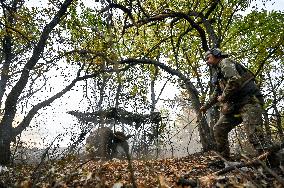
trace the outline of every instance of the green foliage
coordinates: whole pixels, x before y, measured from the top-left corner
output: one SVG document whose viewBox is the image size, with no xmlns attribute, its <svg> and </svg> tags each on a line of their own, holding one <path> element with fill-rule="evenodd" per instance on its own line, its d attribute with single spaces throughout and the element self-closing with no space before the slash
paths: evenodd
<svg viewBox="0 0 284 188">
<path fill-rule="evenodd" d="M 247 15 L 242 18 L 238 19 L 235 23 L 230 33 L 228 43 L 230 47 L 235 53 L 237 57 L 243 59 L 247 59 L 254 69 L 256 70 L 260 63 L 264 60 L 268 62 L 278 61 L 283 62 L 283 39 L 284 34 L 282 29 L 281 29 L 284 25 L 284 17 L 283 13 L 274 11 L 269 12 L 264 10 L 260 12 L 254 11 Z M 273 50 L 273 53 L 270 58 L 266 60 L 266 59 Z"/>
</svg>

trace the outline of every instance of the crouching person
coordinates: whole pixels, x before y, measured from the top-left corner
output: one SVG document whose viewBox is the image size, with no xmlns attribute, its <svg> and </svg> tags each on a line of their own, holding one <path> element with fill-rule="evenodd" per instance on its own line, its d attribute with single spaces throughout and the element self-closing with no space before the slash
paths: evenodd
<svg viewBox="0 0 284 188">
<path fill-rule="evenodd" d="M 109 160 L 113 158 L 125 158 L 130 159 L 129 150 L 129 146 L 127 142 L 127 140 L 131 137 L 130 135 L 126 136 L 123 132 L 113 132 L 110 128 L 106 127 L 101 127 L 92 132 L 87 138 L 86 141 L 86 149 L 89 158 L 100 159 L 105 160 Z"/>
</svg>

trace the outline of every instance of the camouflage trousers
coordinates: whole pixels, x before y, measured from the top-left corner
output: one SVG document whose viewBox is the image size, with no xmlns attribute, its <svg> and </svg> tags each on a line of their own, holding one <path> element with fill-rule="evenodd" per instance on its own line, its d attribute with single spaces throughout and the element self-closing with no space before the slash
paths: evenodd
<svg viewBox="0 0 284 188">
<path fill-rule="evenodd" d="M 242 123 L 246 131 L 248 138 L 249 142 L 256 148 L 262 145 L 264 138 L 262 128 L 262 107 L 257 103 L 250 103 L 243 105 L 239 110 L 238 108 L 236 113 L 228 114 L 221 114 L 221 115 L 218 121 L 214 126 L 214 134 L 217 146 L 217 150 L 224 158 L 229 158 L 230 154 L 230 150 L 229 146 L 228 135 L 231 130 L 241 123 Z"/>
</svg>

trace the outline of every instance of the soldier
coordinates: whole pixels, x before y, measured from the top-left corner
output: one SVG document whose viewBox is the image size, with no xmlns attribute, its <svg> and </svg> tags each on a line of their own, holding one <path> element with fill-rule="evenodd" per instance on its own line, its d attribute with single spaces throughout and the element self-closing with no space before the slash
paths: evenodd
<svg viewBox="0 0 284 188">
<path fill-rule="evenodd" d="M 206 64 L 212 67 L 213 74 L 212 83 L 215 89 L 208 102 L 199 109 L 203 113 L 215 104 L 220 103 L 220 117 L 213 130 L 217 145 L 216 150 L 225 158 L 229 159 L 230 153 L 228 138 L 228 133 L 239 124 L 243 123 L 247 132 L 249 141 L 257 151 L 261 151 L 263 141 L 262 128 L 262 112 L 263 98 L 258 87 L 255 82 L 253 74 L 243 66 L 228 57 L 228 54 L 221 52 L 218 48 L 214 48 L 205 53 Z"/>
</svg>

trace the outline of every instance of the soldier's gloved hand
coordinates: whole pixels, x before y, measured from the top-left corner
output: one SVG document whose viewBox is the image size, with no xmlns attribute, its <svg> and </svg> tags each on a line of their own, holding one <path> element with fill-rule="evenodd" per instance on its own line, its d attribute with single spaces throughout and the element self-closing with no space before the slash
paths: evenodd
<svg viewBox="0 0 284 188">
<path fill-rule="evenodd" d="M 223 102 L 225 100 L 224 96 L 220 95 L 222 96 L 218 96 L 217 99 L 219 102 Z"/>
<path fill-rule="evenodd" d="M 207 110 L 208 109 L 204 106 L 201 106 L 200 110 L 199 108 L 200 113 L 204 114 Z"/>
</svg>

